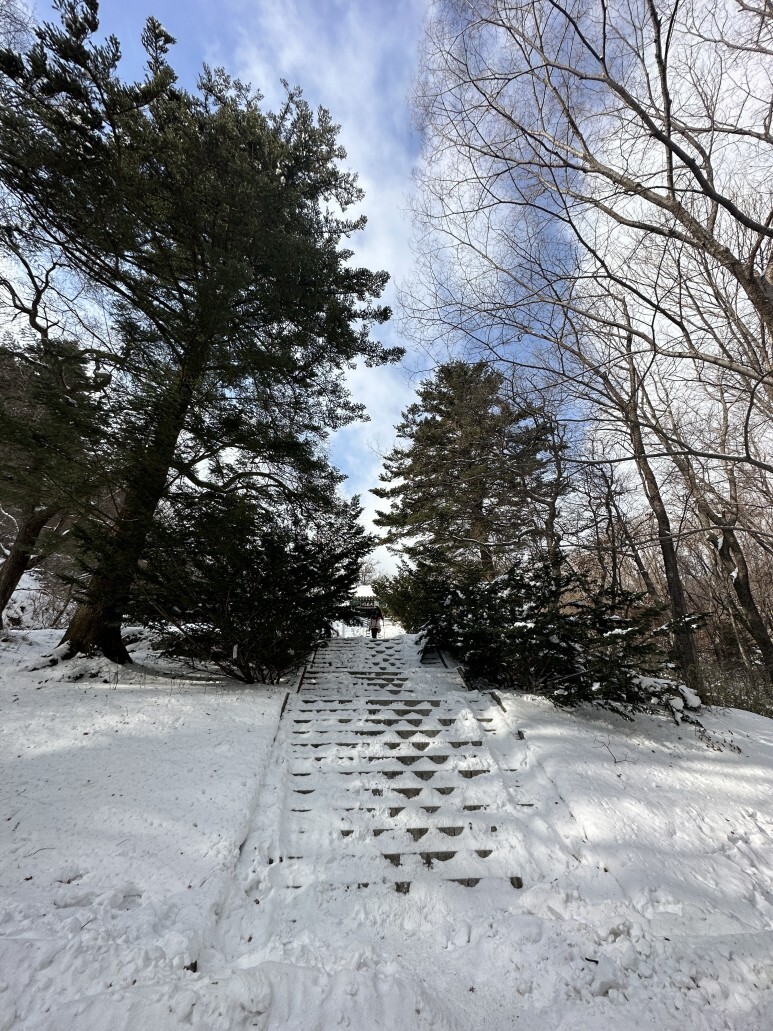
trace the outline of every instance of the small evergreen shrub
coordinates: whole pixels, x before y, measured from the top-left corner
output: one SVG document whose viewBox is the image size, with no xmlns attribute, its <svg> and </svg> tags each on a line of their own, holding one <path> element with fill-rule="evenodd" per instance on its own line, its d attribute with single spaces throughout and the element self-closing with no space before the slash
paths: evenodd
<svg viewBox="0 0 773 1031">
<path fill-rule="evenodd" d="M 360 564 L 372 545 L 357 521 L 357 503 L 335 502 L 327 511 L 317 511 L 313 517 L 300 518 L 276 509 L 270 514 L 240 497 L 226 496 L 189 499 L 157 521 L 146 563 L 135 588 L 132 617 L 162 633 L 166 652 L 212 663 L 230 676 L 248 683 L 275 683 L 302 664 L 334 620 L 352 621 L 348 595 L 358 581 Z"/>
<path fill-rule="evenodd" d="M 587 702 L 610 706 L 638 707 L 651 703 L 657 695 L 677 693 L 668 681 L 653 679 L 667 668 L 667 656 L 655 643 L 656 636 L 667 628 L 652 630 L 657 612 L 641 608 L 637 595 L 611 597 L 608 592 L 594 588 L 585 576 L 570 569 L 564 560 L 558 568 L 545 559 L 532 566 L 517 562 L 509 571 L 491 582 L 450 583 L 442 604 L 429 616 L 424 629 L 429 644 L 446 649 L 461 662 L 468 679 L 504 688 L 516 688 L 544 694 L 565 707 Z"/>
<path fill-rule="evenodd" d="M 374 589 L 382 605 L 387 608 L 391 616 L 408 633 L 417 633 L 442 606 L 449 590 L 448 569 L 437 562 L 418 559 L 414 567 L 402 560 L 395 574 L 391 577 L 382 577 L 374 580 Z"/>
</svg>

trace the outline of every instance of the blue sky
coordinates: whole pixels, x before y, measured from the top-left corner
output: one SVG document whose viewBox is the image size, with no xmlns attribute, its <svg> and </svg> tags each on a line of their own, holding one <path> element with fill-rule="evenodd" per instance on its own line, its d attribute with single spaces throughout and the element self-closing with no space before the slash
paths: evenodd
<svg viewBox="0 0 773 1031">
<path fill-rule="evenodd" d="M 138 40 L 146 17 L 153 14 L 178 41 L 170 60 L 185 86 L 192 87 L 203 63 L 222 67 L 262 91 L 268 107 L 275 107 L 282 95 L 281 79 L 301 86 L 309 103 L 327 107 L 341 128 L 341 139 L 348 152 L 347 165 L 358 173 L 366 195 L 361 209 L 368 217 L 368 228 L 353 241 L 356 263 L 389 271 L 392 278 L 384 300 L 396 309 L 396 286 L 411 274 L 410 221 L 405 209 L 411 188 L 411 171 L 417 160 L 419 141 L 412 129 L 408 101 L 427 0 L 101 0 L 101 30 L 119 37 L 124 55 L 123 72 L 128 77 L 141 75 L 144 57 Z M 350 377 L 353 396 L 366 405 L 372 421 L 343 429 L 331 442 L 332 461 L 348 475 L 347 493 L 361 495 L 367 519 L 377 504 L 367 489 L 377 484 L 382 454 L 394 443 L 393 427 L 413 395 L 411 370 L 427 362 L 409 354 L 404 368 L 359 369 Z M 379 330 L 379 337 L 387 344 L 402 343 L 395 321 Z M 36 6 L 39 21 L 51 19 L 50 5 L 42 0 Z M 381 548 L 376 557 L 385 569 L 392 569 L 392 561 Z"/>
</svg>

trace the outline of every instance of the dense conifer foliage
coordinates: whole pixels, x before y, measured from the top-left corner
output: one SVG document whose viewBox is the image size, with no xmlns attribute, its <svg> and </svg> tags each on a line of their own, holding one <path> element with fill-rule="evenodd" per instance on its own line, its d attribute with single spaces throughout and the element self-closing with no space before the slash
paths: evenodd
<svg viewBox="0 0 773 1031">
<path fill-rule="evenodd" d="M 430 613 L 424 628 L 430 644 L 447 649 L 460 660 L 471 680 L 546 694 L 560 705 L 573 705 L 585 701 L 603 705 L 621 703 L 635 707 L 649 702 L 660 691 L 641 675 L 668 672 L 664 654 L 658 650 L 653 631 L 656 612 L 641 607 L 641 599 L 633 595 L 613 598 L 563 561 L 558 569 L 553 560 L 515 563 L 507 572 L 493 581 L 449 582 L 442 602 Z"/>
<path fill-rule="evenodd" d="M 386 607 L 391 615 L 407 632 L 415 633 L 421 630 L 442 605 L 448 594 L 450 570 L 441 555 L 418 557 L 411 563 L 401 560 L 394 575 L 375 578 L 373 584 L 374 590 L 382 605 Z M 472 573 L 476 581 L 479 574 Z"/>
<path fill-rule="evenodd" d="M 392 502 L 389 510 L 379 512 L 376 524 L 389 530 L 388 541 L 400 540 L 409 558 L 425 557 L 429 548 L 449 567 L 460 568 L 472 564 L 489 580 L 537 536 L 539 503 L 544 487 L 546 420 L 541 414 L 516 405 L 503 394 L 504 376 L 482 362 L 470 364 L 456 361 L 440 366 L 435 375 L 423 383 L 417 391 L 419 400 L 403 412 L 403 421 L 397 428 L 399 444 L 386 458 L 381 479 L 391 486 L 374 489 L 373 493 Z"/>
<path fill-rule="evenodd" d="M 174 39 L 151 17 L 146 24 L 147 75 L 141 82 L 124 82 L 117 73 L 121 47 L 115 38 L 100 39 L 97 0 L 57 0 L 62 25 L 43 24 L 30 51 L 0 51 L 4 103 L 0 108 L 0 179 L 6 212 L 2 233 L 8 252 L 24 252 L 57 269 L 60 299 L 73 306 L 73 283 L 84 284 L 111 330 L 83 352 L 111 375 L 113 469 L 106 504 L 79 525 L 89 579 L 65 637 L 72 654 L 97 650 L 120 663 L 129 659 L 119 633 L 159 505 L 184 483 L 205 495 L 245 494 L 267 505 L 282 499 L 314 501 L 318 481 L 329 475 L 316 447 L 323 435 L 362 413 L 347 395 L 341 372 L 357 358 L 376 365 L 399 357 L 369 337 L 370 326 L 387 320 L 390 311 L 376 304 L 387 275 L 354 265 L 346 241 L 364 226 L 364 218 L 348 219 L 345 212 L 362 197 L 354 175 L 343 168 L 336 127 L 323 109 L 315 115 L 297 91 L 290 92 L 278 113 L 264 112 L 259 94 L 220 71 L 204 69 L 195 94 L 181 89 L 167 57 Z"/>
<path fill-rule="evenodd" d="M 211 661 L 228 674 L 247 683 L 273 682 L 303 662 L 335 618 L 350 618 L 349 593 L 357 584 L 360 564 L 373 545 L 358 522 L 358 503 L 346 503 L 329 494 L 326 506 L 315 505 L 306 513 L 278 506 L 266 511 L 244 496 L 212 494 L 203 501 L 189 493 L 160 512 L 150 536 L 143 570 L 135 583 L 131 606 L 132 616 L 162 632 L 168 652 L 198 660 Z"/>
<path fill-rule="evenodd" d="M 505 376 L 485 363 L 455 361 L 441 366 L 418 390 L 419 400 L 407 410 L 397 433 L 406 443 L 386 457 L 383 478 L 392 485 L 374 492 L 392 501 L 391 510 L 380 513 L 378 523 L 403 544 L 405 556 L 394 575 L 376 580 L 378 596 L 409 632 L 422 631 L 428 644 L 448 651 L 460 662 L 470 680 L 545 693 L 559 703 L 642 704 L 653 695 L 652 683 L 641 674 L 670 672 L 668 646 L 653 629 L 663 623 L 662 606 L 642 603 L 642 597 L 617 583 L 607 585 L 570 562 L 553 530 L 561 497 L 571 504 L 572 485 L 563 472 L 564 433 L 541 409 L 509 402 Z"/>
<path fill-rule="evenodd" d="M 24 573 L 38 563 L 43 556 L 64 546 L 60 532 L 90 493 L 98 464 L 100 401 L 95 380 L 86 367 L 78 345 L 74 341 L 26 335 L 20 339 L 8 334 L 0 347 L 0 439 L 3 443 L 0 483 L 1 499 L 15 527 L 0 574 L 0 617 Z"/>
</svg>

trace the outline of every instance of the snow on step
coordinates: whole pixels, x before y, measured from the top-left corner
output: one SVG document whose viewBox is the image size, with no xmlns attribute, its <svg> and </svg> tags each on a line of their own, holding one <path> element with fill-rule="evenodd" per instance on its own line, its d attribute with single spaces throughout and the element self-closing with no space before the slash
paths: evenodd
<svg viewBox="0 0 773 1031">
<path fill-rule="evenodd" d="M 505 882 L 520 889 L 528 859 L 511 783 L 504 784 L 501 771 L 519 760 L 500 746 L 495 757 L 489 747 L 490 734 L 506 730 L 490 698 L 466 690 L 456 670 L 421 668 L 418 652 L 407 637 L 382 643 L 358 638 L 332 642 L 318 651 L 307 670 L 301 693 L 290 697 L 277 744 L 286 758 L 286 811 L 280 851 L 272 860 L 264 887 L 298 890 L 316 883 L 352 887 L 390 883 L 405 893 L 413 882 L 454 881 L 468 888 Z"/>
<path fill-rule="evenodd" d="M 369 826 L 339 824 L 327 828 L 321 833 L 315 828 L 296 827 L 288 837 L 287 848 L 293 854 L 301 853 L 308 858 L 312 854 L 321 854 L 326 851 L 345 849 L 349 855 L 372 851 L 374 841 L 382 854 L 415 851 L 418 844 L 421 851 L 446 851 L 450 849 L 470 851 L 501 849 L 497 839 L 504 835 L 498 833 L 499 827 L 489 819 L 485 824 L 464 822 L 455 815 L 447 821 L 438 823 L 418 819 L 410 825 L 390 826 L 388 820 L 378 821 Z"/>
<path fill-rule="evenodd" d="M 467 755 L 477 755 L 483 740 L 461 739 L 457 741 L 437 743 L 417 730 L 398 732 L 400 737 L 386 737 L 387 731 L 355 731 L 348 735 L 344 732 L 332 732 L 335 736 L 322 736 L 312 731 L 294 730 L 290 748 L 300 759 L 305 754 L 302 749 L 314 749 L 314 758 L 325 759 L 345 755 L 347 750 L 356 750 L 359 756 L 370 758 L 388 758 L 387 752 L 402 749 L 405 756 L 405 748 L 411 749 L 429 759 L 435 760 L 449 758 L 447 750 L 449 745 L 456 750 L 465 747 Z M 330 735 L 332 731 L 324 731 L 325 735 Z"/>
<path fill-rule="evenodd" d="M 444 880 L 465 881 L 478 881 L 485 876 L 516 880 L 519 875 L 512 873 L 509 863 L 511 856 L 483 849 L 477 854 L 471 851 L 459 851 L 447 846 L 441 850 L 417 849 L 383 854 L 379 852 L 336 855 L 334 861 L 323 867 L 319 857 L 288 857 L 281 863 L 274 864 L 269 875 L 269 884 L 276 888 L 299 888 L 319 880 L 320 869 L 324 869 L 324 880 L 326 884 L 342 886 L 412 881 L 429 872 L 435 873 Z M 512 886 L 522 887 L 522 882 Z"/>
</svg>

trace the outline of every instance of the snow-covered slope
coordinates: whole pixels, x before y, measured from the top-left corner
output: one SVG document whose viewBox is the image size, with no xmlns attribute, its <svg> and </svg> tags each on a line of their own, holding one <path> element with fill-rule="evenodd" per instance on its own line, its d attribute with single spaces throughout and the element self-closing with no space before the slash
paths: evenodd
<svg viewBox="0 0 773 1031">
<path fill-rule="evenodd" d="M 642 715 L 632 725 L 597 712 L 563 713 L 537 698 L 466 693 L 453 672 L 420 667 L 411 639 L 348 639 L 321 653 L 298 695 L 279 689 L 233 687 L 214 681 L 171 680 L 83 661 L 79 683 L 62 682 L 62 667 L 23 672 L 51 641 L 42 633 L 13 634 L 5 648 L 0 704 L 0 1031 L 198 1028 L 202 1031 L 375 1029 L 469 1031 L 679 1028 L 766 1031 L 773 1026 L 773 722 L 738 711 L 702 713 L 704 730 Z"/>
<path fill-rule="evenodd" d="M 131 992 L 161 999 L 171 1027 L 177 1027 L 185 1004 L 185 969 L 209 940 L 255 805 L 285 692 L 278 689 L 249 690 L 223 681 L 152 678 L 145 669 L 116 673 L 112 664 L 83 659 L 73 666 L 27 672 L 62 634 L 39 631 L 4 635 L 0 703 L 0 1029 L 112 1029 L 131 1024 Z M 82 674 L 78 683 L 61 682 L 62 675 Z"/>
</svg>

